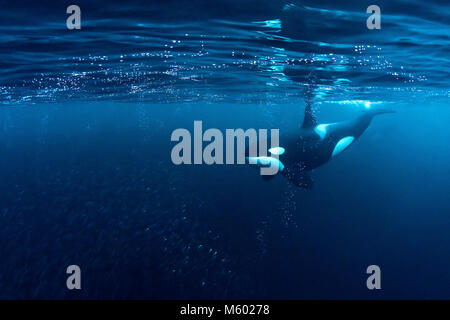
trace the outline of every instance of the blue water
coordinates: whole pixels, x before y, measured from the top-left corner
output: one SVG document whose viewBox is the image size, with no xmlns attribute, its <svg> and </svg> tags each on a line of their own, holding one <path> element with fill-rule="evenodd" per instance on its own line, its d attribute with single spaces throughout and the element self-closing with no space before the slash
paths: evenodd
<svg viewBox="0 0 450 320">
<path fill-rule="evenodd" d="M 1 2 L 0 31 L 0 298 L 119 298 L 192 298 L 339 299 L 450 298 L 450 184 L 449 25 L 450 11 L 447 1 L 377 1 L 381 9 L 381 30 L 367 30 L 365 11 L 372 1 L 261 1 L 257 0 L 97 1 L 77 1 L 82 13 L 82 30 L 66 30 L 67 2 L 39 1 Z M 398 112 L 377 117 L 362 137 L 335 159 L 312 172 L 313 190 L 298 189 L 280 176 L 264 182 L 257 171 L 246 166 L 219 165 L 175 166 L 171 161 L 171 132 L 179 127 L 193 130 L 193 120 L 202 120 L 204 128 L 280 128 L 280 132 L 296 130 L 303 119 L 304 101 L 310 97 L 320 123 L 350 119 L 370 108 L 388 108 Z M 82 290 L 66 289 L 66 266 L 78 264 L 82 271 Z M 366 289 L 366 268 L 373 263 L 381 267 L 381 290 Z"/>
</svg>

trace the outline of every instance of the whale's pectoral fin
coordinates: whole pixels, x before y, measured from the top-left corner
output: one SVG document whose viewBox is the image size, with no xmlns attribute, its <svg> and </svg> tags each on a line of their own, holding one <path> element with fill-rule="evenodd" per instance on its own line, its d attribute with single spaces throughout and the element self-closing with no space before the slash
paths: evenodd
<svg viewBox="0 0 450 320">
<path fill-rule="evenodd" d="M 308 171 L 297 168 L 294 169 L 290 168 L 285 168 L 284 172 L 283 170 L 283 175 L 292 183 L 298 187 L 305 189 L 312 189 L 314 184 L 312 179 Z"/>
</svg>

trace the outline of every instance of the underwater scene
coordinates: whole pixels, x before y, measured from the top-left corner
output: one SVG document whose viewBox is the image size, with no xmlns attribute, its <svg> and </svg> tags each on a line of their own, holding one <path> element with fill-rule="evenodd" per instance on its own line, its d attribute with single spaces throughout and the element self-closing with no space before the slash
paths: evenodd
<svg viewBox="0 0 450 320">
<path fill-rule="evenodd" d="M 448 1 L 392 0 L 363 1 L 299 0 L 258 0 L 0 1 L 0 205 L 0 299 L 450 299 L 450 7 Z"/>
</svg>

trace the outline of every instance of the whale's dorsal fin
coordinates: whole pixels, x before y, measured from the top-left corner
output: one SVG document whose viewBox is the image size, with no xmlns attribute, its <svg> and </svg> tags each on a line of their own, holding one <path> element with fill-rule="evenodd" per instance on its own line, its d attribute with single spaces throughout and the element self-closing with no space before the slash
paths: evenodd
<svg viewBox="0 0 450 320">
<path fill-rule="evenodd" d="M 311 128 L 316 126 L 317 125 L 317 121 L 315 116 L 313 113 L 310 103 L 306 103 L 305 111 L 304 116 L 303 125 L 302 123 L 302 128 Z"/>
</svg>

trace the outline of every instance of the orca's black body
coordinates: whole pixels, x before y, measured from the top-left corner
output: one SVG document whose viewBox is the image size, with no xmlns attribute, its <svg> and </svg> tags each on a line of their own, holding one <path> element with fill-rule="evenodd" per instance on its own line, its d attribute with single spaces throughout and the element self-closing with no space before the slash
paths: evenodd
<svg viewBox="0 0 450 320">
<path fill-rule="evenodd" d="M 281 174 L 294 184 L 300 187 L 308 189 L 312 188 L 313 183 L 309 175 L 310 171 L 326 163 L 332 158 L 347 148 L 357 140 L 369 126 L 373 117 L 377 114 L 390 113 L 394 111 L 382 110 L 367 110 L 360 116 L 352 120 L 334 123 L 324 124 L 318 124 L 314 116 L 310 106 L 308 103 L 305 109 L 305 115 L 302 126 L 296 136 L 280 136 L 279 141 L 279 148 L 275 148 L 282 151 L 275 154 L 277 159 L 272 158 L 274 154 L 270 148 L 268 154 L 272 153 L 272 157 L 267 157 L 276 161 L 280 160 L 279 170 Z M 274 176 L 264 176 L 266 179 Z"/>
</svg>

